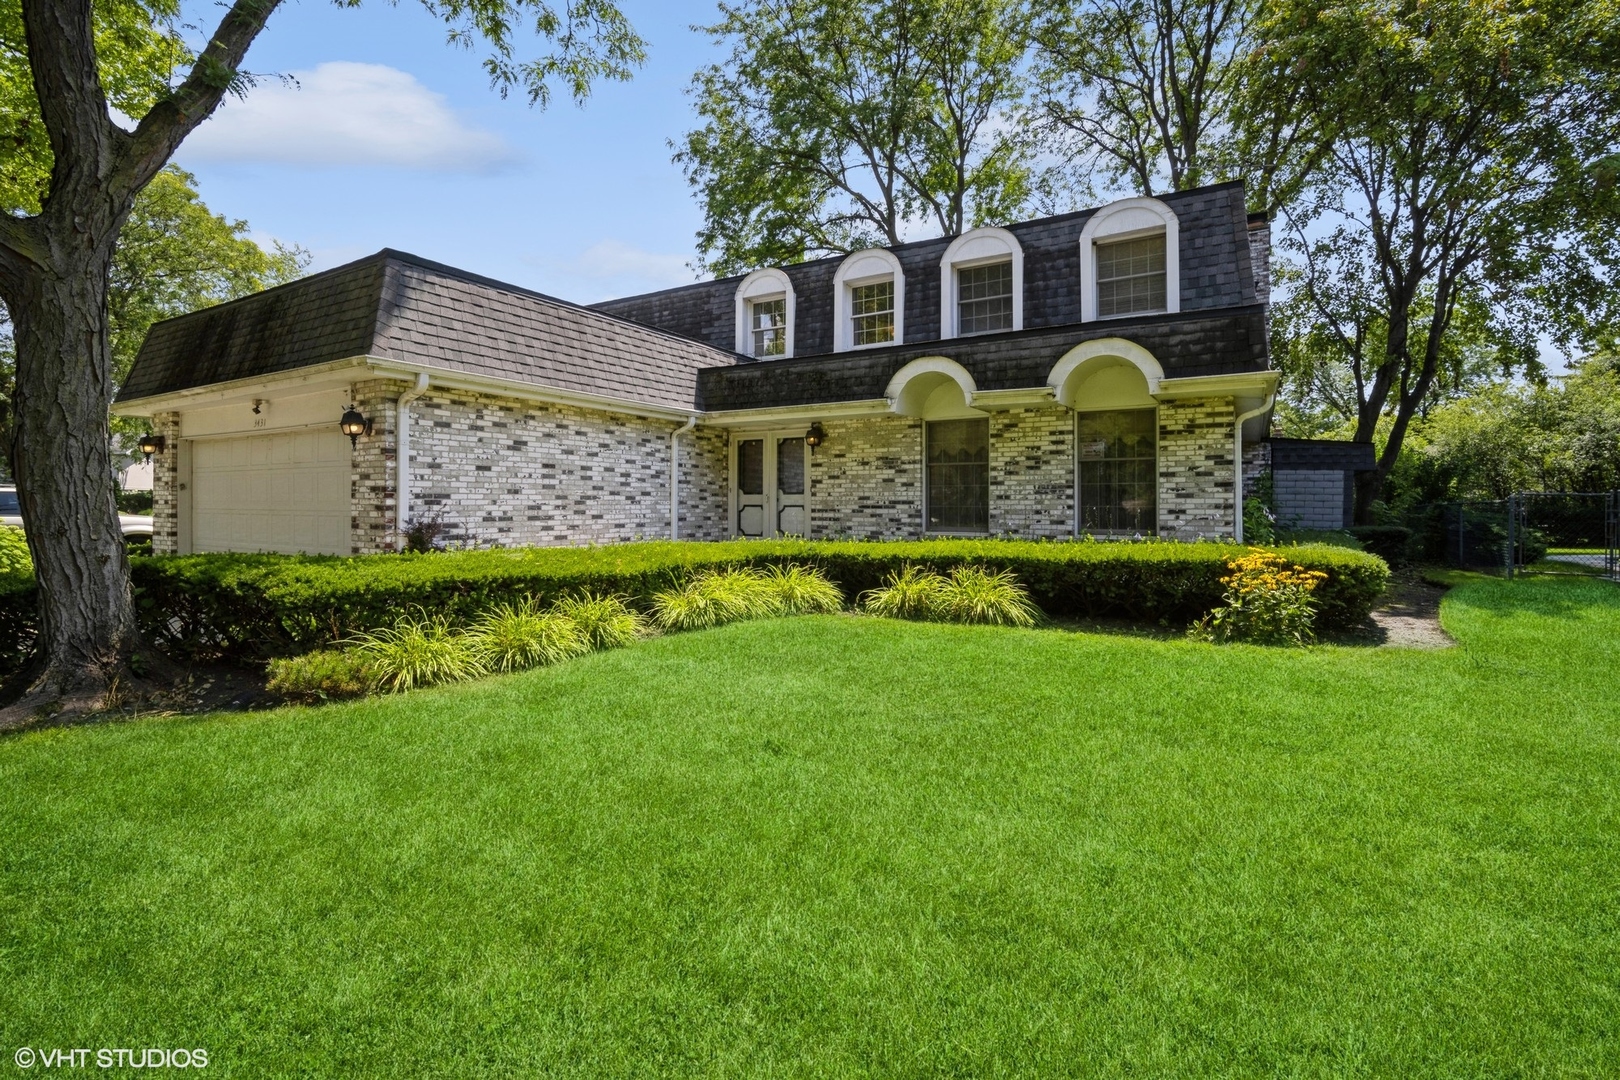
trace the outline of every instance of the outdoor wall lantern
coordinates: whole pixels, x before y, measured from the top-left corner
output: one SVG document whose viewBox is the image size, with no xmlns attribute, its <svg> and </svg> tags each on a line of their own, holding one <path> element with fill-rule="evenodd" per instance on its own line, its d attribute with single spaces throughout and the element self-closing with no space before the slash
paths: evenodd
<svg viewBox="0 0 1620 1080">
<path fill-rule="evenodd" d="M 140 451 L 145 457 L 145 461 L 149 463 L 153 454 L 162 453 L 166 445 L 165 436 L 148 433 L 139 440 L 138 446 Z"/>
<path fill-rule="evenodd" d="M 827 436 L 822 422 L 813 422 L 804 437 L 805 442 L 813 451 L 822 444 Z"/>
<path fill-rule="evenodd" d="M 358 437 L 362 435 L 370 435 L 372 430 L 372 421 L 361 415 L 351 403 L 340 419 L 340 431 L 351 438 L 351 448 L 357 446 Z"/>
</svg>

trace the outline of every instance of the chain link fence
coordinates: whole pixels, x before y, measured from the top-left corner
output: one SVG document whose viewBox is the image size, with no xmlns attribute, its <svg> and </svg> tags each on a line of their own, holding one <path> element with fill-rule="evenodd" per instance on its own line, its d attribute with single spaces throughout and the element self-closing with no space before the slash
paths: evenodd
<svg viewBox="0 0 1620 1080">
<path fill-rule="evenodd" d="M 1429 560 L 1460 568 L 1511 575 L 1524 573 L 1599 576 L 1620 580 L 1620 491 L 1590 493 L 1523 492 L 1501 500 L 1467 500 L 1433 506 L 1421 534 L 1424 556 Z"/>
</svg>

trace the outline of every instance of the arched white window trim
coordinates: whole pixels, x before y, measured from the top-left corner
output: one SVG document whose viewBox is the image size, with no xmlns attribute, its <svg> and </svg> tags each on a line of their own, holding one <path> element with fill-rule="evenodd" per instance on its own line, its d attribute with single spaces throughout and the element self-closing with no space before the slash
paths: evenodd
<svg viewBox="0 0 1620 1080">
<path fill-rule="evenodd" d="M 1164 377 L 1162 366 L 1150 352 L 1138 344 L 1122 338 L 1104 338 L 1082 343 L 1065 353 L 1054 366 L 1048 376 L 1047 384 L 1058 401 L 1066 407 L 1074 408 L 1073 389 L 1081 380 L 1074 378 L 1088 362 L 1103 358 L 1117 358 L 1134 365 L 1145 377 L 1149 395 L 1157 394 L 1160 382 Z"/>
<path fill-rule="evenodd" d="M 874 248 L 853 253 L 842 262 L 835 274 L 833 285 L 834 352 L 880 347 L 904 342 L 904 319 L 905 279 L 898 258 L 886 249 Z M 850 290 L 855 285 L 871 283 L 891 275 L 894 282 L 894 337 L 892 342 L 857 346 L 853 342 L 850 302 Z"/>
<path fill-rule="evenodd" d="M 1012 261 L 1013 330 L 1023 330 L 1023 252 L 1018 240 L 1008 230 L 997 227 L 983 227 L 961 234 L 948 247 L 941 261 L 941 340 L 960 337 L 958 295 L 956 269 L 1009 260 Z"/>
<path fill-rule="evenodd" d="M 896 372 L 887 385 L 884 395 L 889 402 L 891 412 L 905 416 L 924 417 L 929 397 L 948 381 L 955 383 L 961 394 L 961 408 L 951 414 L 967 413 L 977 389 L 972 375 L 956 361 L 942 356 L 920 357 L 909 362 Z"/>
<path fill-rule="evenodd" d="M 1166 313 L 1179 312 L 1179 224 L 1175 213 L 1161 201 L 1147 197 L 1135 197 L 1114 202 L 1100 209 L 1087 222 L 1080 235 L 1082 322 L 1097 320 L 1097 296 L 1096 243 L 1102 240 L 1119 240 L 1163 231 L 1166 239 Z"/>
<path fill-rule="evenodd" d="M 736 290 L 736 352 L 753 357 L 752 329 L 749 306 L 751 301 L 779 296 L 785 296 L 786 341 L 784 353 L 768 359 L 784 359 L 793 357 L 795 337 L 795 293 L 789 276 L 781 269 L 767 268 L 754 271 L 743 279 Z"/>
</svg>

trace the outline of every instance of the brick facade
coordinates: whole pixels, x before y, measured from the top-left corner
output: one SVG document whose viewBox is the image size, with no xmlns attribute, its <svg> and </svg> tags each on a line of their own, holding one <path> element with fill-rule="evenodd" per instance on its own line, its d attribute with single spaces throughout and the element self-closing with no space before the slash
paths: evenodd
<svg viewBox="0 0 1620 1080">
<path fill-rule="evenodd" d="M 178 412 L 155 413 L 151 418 L 151 432 L 164 438 L 166 442 L 163 452 L 153 456 L 153 554 L 176 554 L 179 550 L 179 520 L 178 505 L 179 497 L 180 417 Z"/>
<path fill-rule="evenodd" d="M 1017 409 L 990 414 L 990 533 L 1026 538 L 1062 539 L 1073 535 L 1075 511 L 1074 413 L 1054 407 Z"/>
<path fill-rule="evenodd" d="M 410 515 L 417 518 L 441 515 L 452 539 L 479 547 L 549 546 L 669 537 L 670 434 L 680 425 L 569 406 L 526 402 L 487 394 L 433 389 L 412 403 Z M 356 388 L 378 423 L 355 465 L 355 547 L 358 552 L 392 550 L 397 425 L 393 404 L 406 385 L 378 382 Z M 700 429 L 681 436 L 681 536 L 685 539 L 718 539 L 724 534 L 727 487 L 725 432 Z"/>
<path fill-rule="evenodd" d="M 1168 539 L 1192 540 L 1232 535 L 1235 521 L 1233 434 L 1236 412 L 1232 397 L 1164 401 L 1159 408 L 1159 511 L 1160 535 Z"/>
<path fill-rule="evenodd" d="M 812 538 L 914 539 L 922 534 L 922 421 L 903 417 L 875 417 L 826 423 L 826 443 L 811 455 L 809 513 Z"/>
<path fill-rule="evenodd" d="M 575 407 L 433 388 L 412 404 L 411 517 L 443 516 L 451 540 L 479 547 L 548 546 L 668 537 L 669 533 L 669 446 L 676 424 Z M 915 539 L 923 536 L 923 420 L 885 415 L 825 422 L 826 440 L 808 459 L 809 535 L 814 538 Z M 1074 413 L 1054 405 L 990 412 L 990 534 L 1063 540 L 1074 535 Z M 1159 533 L 1174 540 L 1231 535 L 1233 518 L 1232 399 L 1166 401 L 1159 408 Z M 396 399 L 410 384 L 378 378 L 353 385 L 349 396 L 374 427 L 354 448 L 351 478 L 351 549 L 356 555 L 392 551 L 399 545 Z M 733 431 L 701 425 L 680 436 L 680 537 L 689 540 L 717 540 L 732 536 L 730 455 Z M 167 437 L 170 449 L 155 459 L 155 551 L 178 552 L 178 413 L 155 416 L 153 430 Z M 1258 462 L 1246 447 L 1246 473 Z"/>
</svg>

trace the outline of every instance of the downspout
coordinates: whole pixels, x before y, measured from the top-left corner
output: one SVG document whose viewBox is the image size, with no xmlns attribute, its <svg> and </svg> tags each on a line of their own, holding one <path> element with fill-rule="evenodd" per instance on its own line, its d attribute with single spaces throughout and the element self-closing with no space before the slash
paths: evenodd
<svg viewBox="0 0 1620 1080">
<path fill-rule="evenodd" d="M 679 479 L 678 470 L 678 437 L 694 429 L 699 418 L 694 415 L 689 417 L 683 426 L 672 431 L 670 438 L 671 471 L 670 476 L 670 540 L 678 540 Z"/>
<path fill-rule="evenodd" d="M 1243 526 L 1243 424 L 1248 420 L 1259 416 L 1272 408 L 1276 395 L 1274 390 L 1259 407 L 1238 416 L 1234 423 L 1234 431 L 1235 507 L 1234 540 L 1238 543 L 1244 543 Z"/>
<path fill-rule="evenodd" d="M 398 549 L 403 551 L 406 545 L 405 530 L 409 520 L 410 498 L 410 416 L 409 405 L 428 390 L 431 376 L 426 372 L 419 372 L 415 385 L 401 394 L 396 403 L 397 431 L 396 468 L 397 472 L 396 495 L 396 528 Z"/>
</svg>

